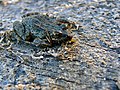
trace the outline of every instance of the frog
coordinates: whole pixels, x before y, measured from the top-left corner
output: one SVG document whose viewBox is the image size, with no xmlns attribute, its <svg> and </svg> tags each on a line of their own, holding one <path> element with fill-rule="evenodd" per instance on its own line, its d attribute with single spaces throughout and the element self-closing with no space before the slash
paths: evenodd
<svg viewBox="0 0 120 90">
<path fill-rule="evenodd" d="M 61 45 L 61 44 L 66 42 L 72 39 L 73 36 L 68 34 L 67 30 L 68 28 L 68 24 L 70 27 L 70 24 L 68 20 L 58 19 L 55 17 L 51 17 L 47 14 L 44 15 L 39 13 L 29 13 L 22 16 L 22 21 L 15 21 L 13 24 L 13 34 L 11 34 L 15 37 L 14 39 L 18 41 L 22 41 L 32 44 L 36 46 L 47 47 L 52 47 L 57 45 Z M 74 24 L 71 26 L 75 26 L 75 24 L 71 23 Z M 67 26 L 66 24 L 67 22 Z"/>
</svg>

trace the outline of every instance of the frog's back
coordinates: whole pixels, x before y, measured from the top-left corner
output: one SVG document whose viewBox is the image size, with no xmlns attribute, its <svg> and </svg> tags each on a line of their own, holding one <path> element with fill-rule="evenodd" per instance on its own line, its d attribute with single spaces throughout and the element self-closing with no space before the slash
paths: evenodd
<svg viewBox="0 0 120 90">
<path fill-rule="evenodd" d="M 25 33 L 26 35 L 30 33 L 31 33 L 35 36 L 37 37 L 37 36 L 41 37 L 45 36 L 44 29 L 41 25 L 42 25 L 42 23 L 37 17 L 36 19 L 36 15 L 31 15 L 33 16 L 28 16 L 23 18 L 22 21 L 23 26 L 24 24 L 25 29 Z"/>
<path fill-rule="evenodd" d="M 56 19 L 55 17 L 51 17 L 48 15 L 43 15 L 39 13 L 35 12 L 37 13 L 29 13 L 23 16 L 22 15 L 23 19 L 26 19 L 31 18 L 31 19 L 35 18 L 39 20 L 39 24 L 35 24 L 40 27 L 45 27 L 43 28 L 49 30 L 52 31 L 50 30 L 54 31 L 58 31 L 58 32 L 62 30 L 62 29 L 58 24 L 57 26 Z M 29 21 L 32 23 L 33 23 L 33 21 Z"/>
</svg>

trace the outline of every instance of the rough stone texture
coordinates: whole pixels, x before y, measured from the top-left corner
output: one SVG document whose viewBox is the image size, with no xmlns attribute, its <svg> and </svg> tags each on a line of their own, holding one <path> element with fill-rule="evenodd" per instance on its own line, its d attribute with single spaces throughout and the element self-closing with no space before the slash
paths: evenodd
<svg viewBox="0 0 120 90">
<path fill-rule="evenodd" d="M 39 90 L 40 88 L 43 90 L 120 90 L 120 1 L 118 0 L 45 0 L 47 1 L 41 0 L 22 0 L 15 4 L 10 4 L 6 6 L 0 5 L 0 29 L 1 33 L 6 30 L 12 30 L 12 23 L 16 20 L 21 20 L 20 16 L 26 13 L 36 11 L 36 12 L 45 13 L 58 17 L 67 17 L 70 21 L 74 21 L 79 26 L 79 30 L 73 32 L 74 36 L 77 37 L 77 42 L 79 42 L 79 45 L 77 45 L 77 49 L 79 49 L 79 54 L 77 58 L 73 60 L 59 60 L 58 58 L 54 57 L 56 52 L 59 48 L 45 49 L 35 48 L 21 43 L 19 44 L 12 44 L 8 41 L 1 42 L 4 36 L 0 35 L 0 89 L 19 89 L 17 88 L 25 89 L 35 89 Z"/>
</svg>

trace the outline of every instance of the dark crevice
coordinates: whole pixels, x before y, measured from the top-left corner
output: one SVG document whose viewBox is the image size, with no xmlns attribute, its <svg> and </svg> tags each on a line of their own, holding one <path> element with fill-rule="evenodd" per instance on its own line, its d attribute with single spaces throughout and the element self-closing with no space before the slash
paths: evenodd
<svg viewBox="0 0 120 90">
<path fill-rule="evenodd" d="M 59 78 L 55 81 L 60 80 L 62 80 L 67 82 L 74 83 L 78 85 L 82 85 L 80 83 L 70 80 L 68 80 L 63 78 Z"/>
</svg>

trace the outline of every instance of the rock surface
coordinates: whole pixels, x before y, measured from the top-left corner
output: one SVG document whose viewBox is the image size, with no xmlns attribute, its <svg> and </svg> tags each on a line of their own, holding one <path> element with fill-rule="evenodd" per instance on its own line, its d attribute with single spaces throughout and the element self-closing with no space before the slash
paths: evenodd
<svg viewBox="0 0 120 90">
<path fill-rule="evenodd" d="M 6 6 L 0 5 L 0 89 L 25 89 L 30 90 L 28 89 L 47 90 L 120 90 L 120 1 L 118 0 L 44 0 L 22 0 L 15 4 L 9 4 Z M 56 57 L 56 52 L 61 51 L 65 55 L 68 53 L 70 46 L 65 48 L 61 47 L 46 48 L 44 49 L 37 48 L 30 45 L 24 44 L 23 43 L 15 44 L 8 41 L 5 37 L 7 34 L 3 34 L 5 30 L 8 34 L 10 30 L 12 30 L 12 26 L 13 22 L 17 20 L 21 20 L 21 15 L 35 11 L 42 13 L 47 13 L 52 16 L 60 17 L 64 17 L 76 23 L 80 28 L 76 31 L 72 31 L 77 43 L 73 45 L 73 49 L 71 45 L 71 50 L 76 51 L 75 56 L 74 60 L 62 60 Z M 64 56 L 65 57 L 69 58 L 68 56 Z"/>
</svg>

